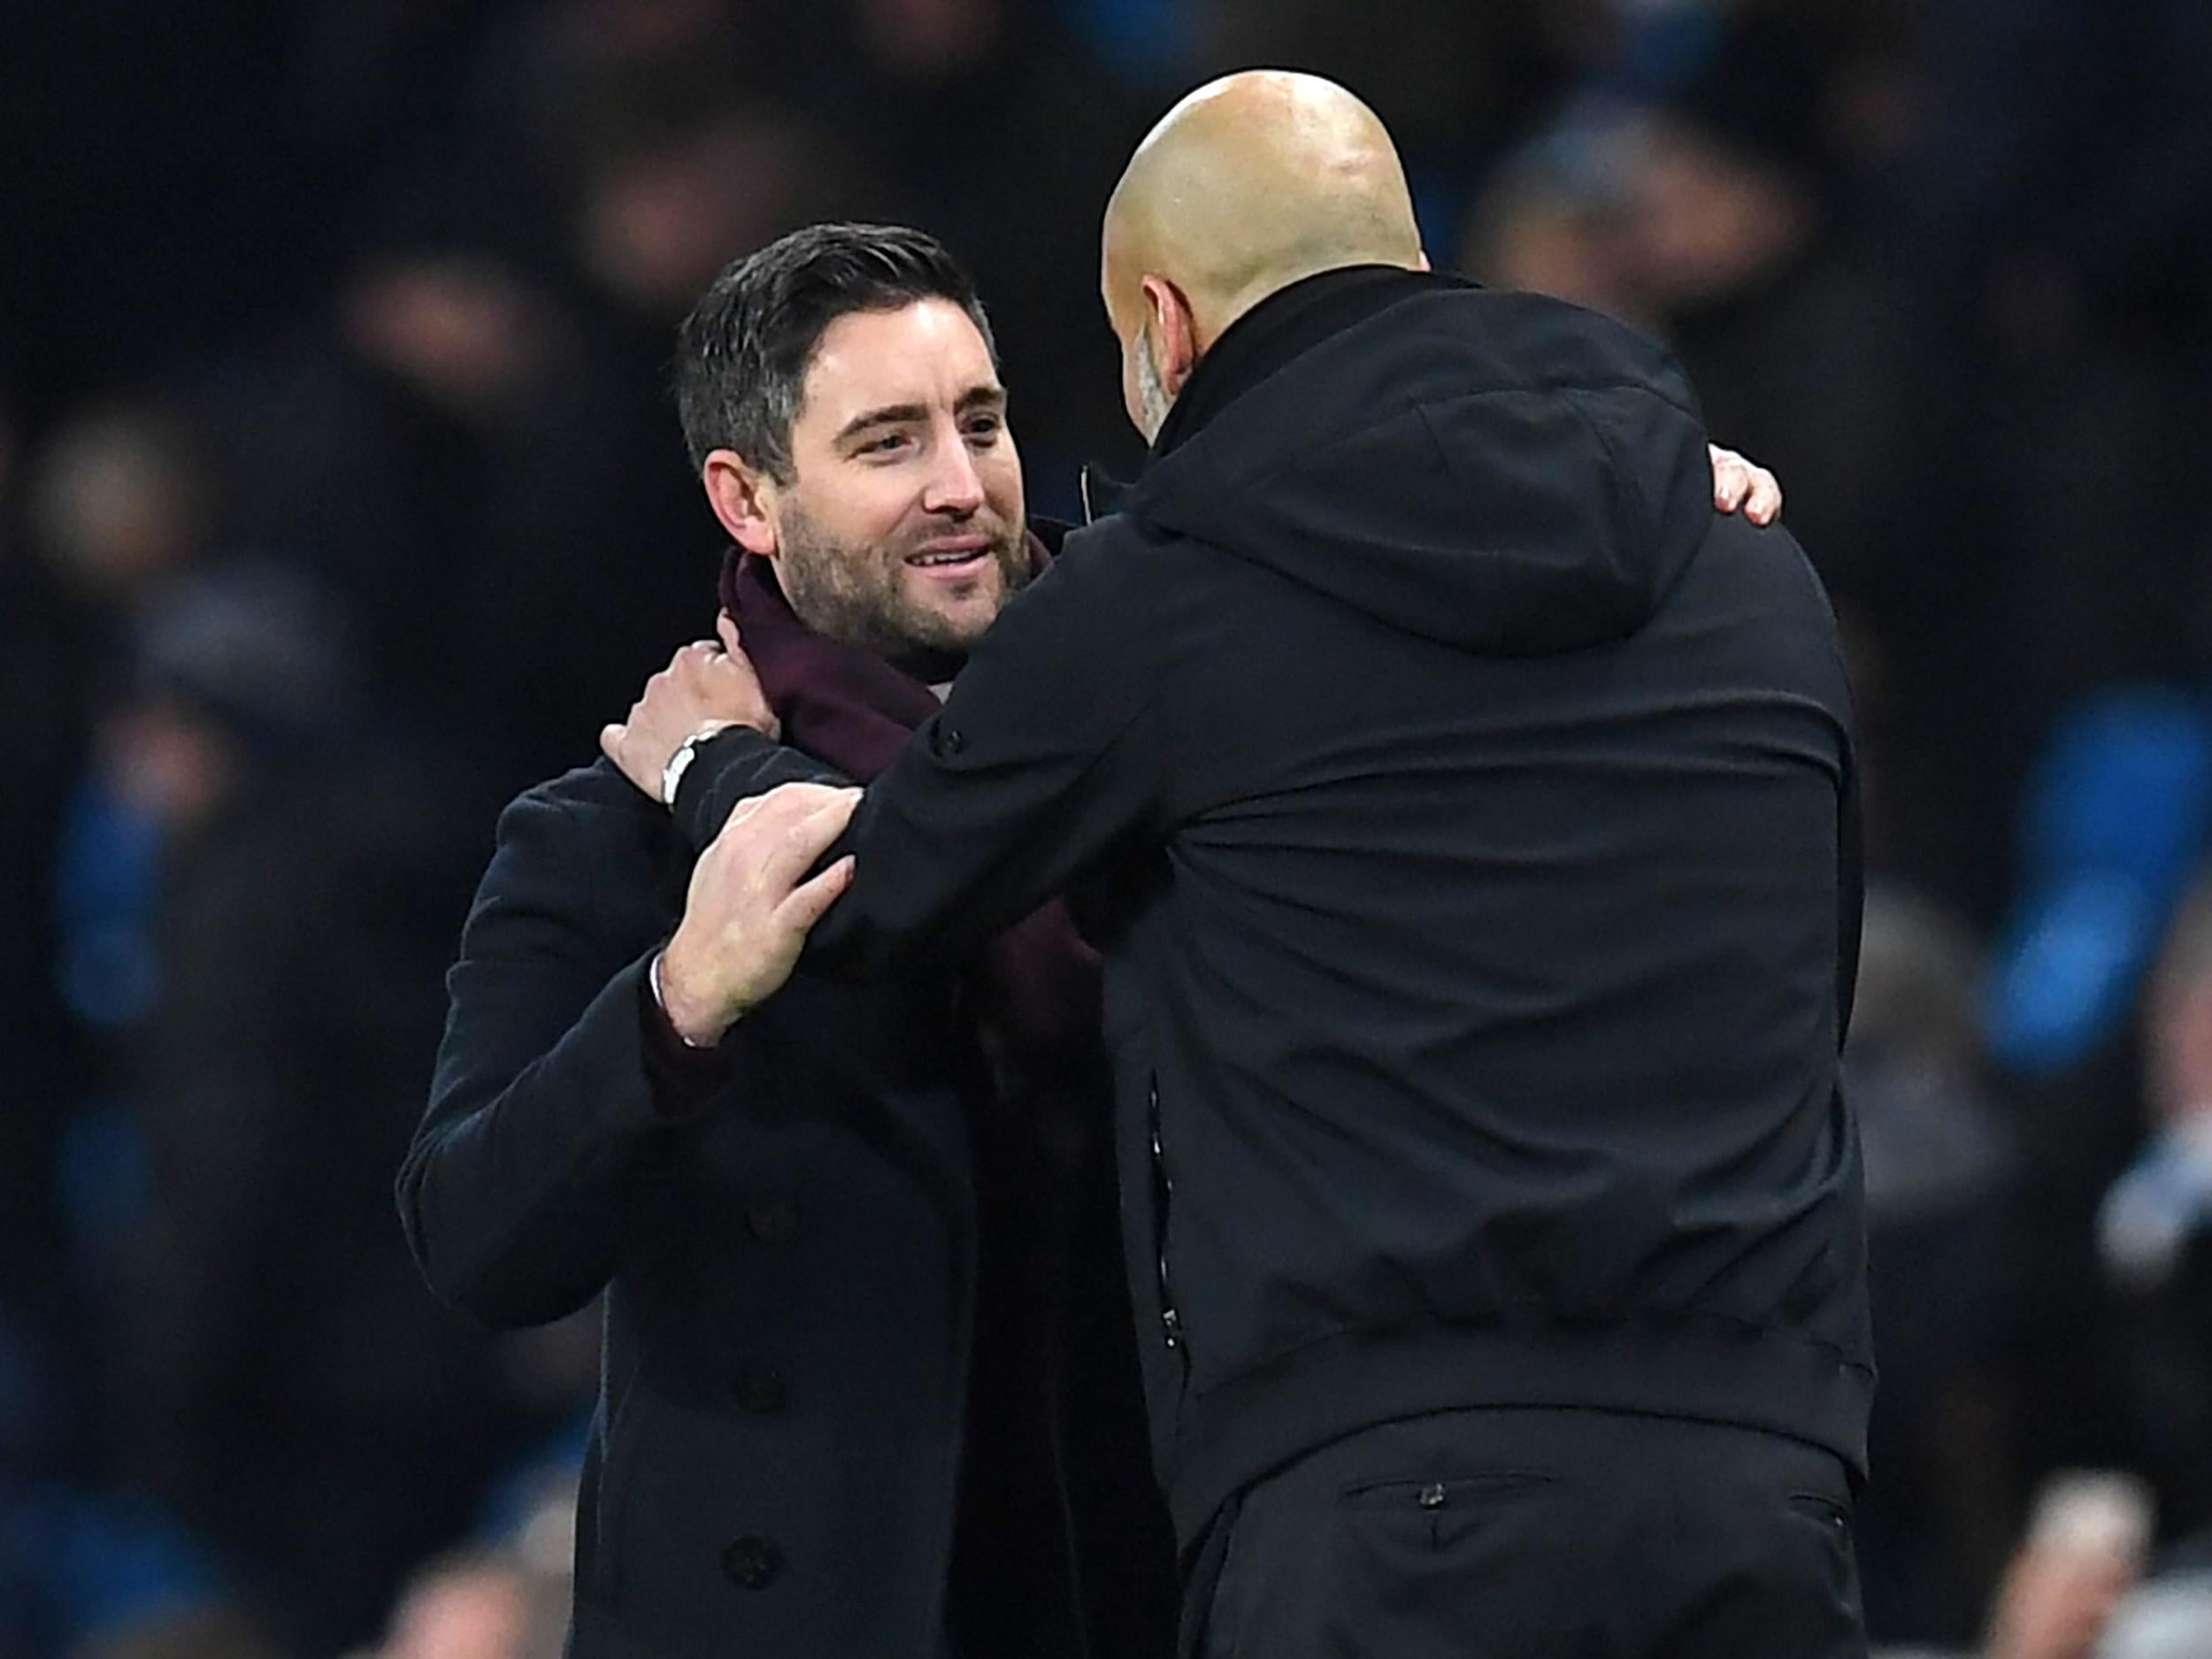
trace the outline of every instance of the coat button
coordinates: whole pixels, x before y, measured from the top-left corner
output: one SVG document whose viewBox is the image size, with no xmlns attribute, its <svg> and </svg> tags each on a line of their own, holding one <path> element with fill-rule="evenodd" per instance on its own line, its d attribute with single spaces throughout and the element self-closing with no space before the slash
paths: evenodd
<svg viewBox="0 0 2212 1659">
<path fill-rule="evenodd" d="M 780 1574 L 782 1565 L 782 1554 L 772 1540 L 759 1535 L 748 1535 L 733 1541 L 723 1553 L 722 1564 L 725 1574 L 740 1586 L 750 1589 L 765 1588 Z"/>
<path fill-rule="evenodd" d="M 795 1233 L 798 1224 L 797 1208 L 789 1198 L 781 1196 L 757 1202 L 749 1207 L 747 1212 L 748 1226 L 757 1239 L 771 1242 L 787 1240 Z"/>
<path fill-rule="evenodd" d="M 772 1366 L 759 1366 L 748 1370 L 740 1375 L 733 1386 L 733 1393 L 739 1405 L 749 1413 L 769 1414 L 783 1411 L 789 1404 L 789 1390 L 783 1372 Z"/>
<path fill-rule="evenodd" d="M 936 732 L 936 747 L 939 752 L 949 755 L 958 755 L 964 748 L 964 738 L 962 733 L 956 728 L 941 724 Z"/>
</svg>

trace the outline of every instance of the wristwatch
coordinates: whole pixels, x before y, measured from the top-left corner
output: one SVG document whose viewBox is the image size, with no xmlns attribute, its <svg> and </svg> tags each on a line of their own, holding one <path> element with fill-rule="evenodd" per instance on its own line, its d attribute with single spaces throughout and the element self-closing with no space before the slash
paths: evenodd
<svg viewBox="0 0 2212 1659">
<path fill-rule="evenodd" d="M 660 798 L 664 807 L 672 808 L 680 782 L 695 759 L 700 746 L 726 729 L 733 723 L 724 721 L 704 726 L 687 736 L 677 748 L 664 769 L 660 782 Z"/>
</svg>

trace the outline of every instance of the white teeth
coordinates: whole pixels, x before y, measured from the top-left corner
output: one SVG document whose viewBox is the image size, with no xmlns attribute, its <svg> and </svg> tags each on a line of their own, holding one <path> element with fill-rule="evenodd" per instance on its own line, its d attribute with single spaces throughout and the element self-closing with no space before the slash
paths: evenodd
<svg viewBox="0 0 2212 1659">
<path fill-rule="evenodd" d="M 918 565 L 932 565 L 968 562 L 979 557 L 979 551 L 953 551 L 917 556 L 911 562 Z"/>
</svg>

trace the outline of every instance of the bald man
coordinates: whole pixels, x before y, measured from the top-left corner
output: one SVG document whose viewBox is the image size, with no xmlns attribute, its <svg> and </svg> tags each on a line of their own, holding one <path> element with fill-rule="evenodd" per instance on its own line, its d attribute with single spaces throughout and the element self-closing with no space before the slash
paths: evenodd
<svg viewBox="0 0 2212 1659">
<path fill-rule="evenodd" d="M 1793 541 L 1712 511 L 1705 433 L 1681 370 L 1653 342 L 1586 311 L 1430 274 L 1397 156 L 1371 111 L 1326 81 L 1263 73 L 1217 82 L 1177 106 L 1136 153 L 1106 215 L 1102 288 L 1151 461 L 1115 515 L 1080 534 L 975 645 L 942 710 L 861 799 L 839 850 L 856 855 L 849 887 L 815 929 L 803 965 L 851 973 L 920 952 L 949 964 L 1064 887 L 1106 963 L 1127 1263 L 1138 1308 L 1156 1458 L 1182 1548 L 1187 1653 L 1811 1657 L 1863 1652 L 1848 1522 L 1871 1389 L 1857 1133 L 1836 1086 L 1859 906 L 1847 688 L 1827 602 Z M 702 744 L 674 803 L 695 844 L 748 869 L 820 802 L 785 792 L 733 818 L 734 802 L 814 769 L 752 733 Z M 796 940 L 730 941 L 725 1027 Z"/>
</svg>

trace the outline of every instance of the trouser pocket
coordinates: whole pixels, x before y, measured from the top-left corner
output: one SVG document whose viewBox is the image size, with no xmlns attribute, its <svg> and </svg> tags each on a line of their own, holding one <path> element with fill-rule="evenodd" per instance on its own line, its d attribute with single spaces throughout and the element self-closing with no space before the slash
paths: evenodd
<svg viewBox="0 0 2212 1659">
<path fill-rule="evenodd" d="M 1298 1659 L 1356 1653 L 1451 1659 L 1475 1653 L 1487 1659 L 1555 1659 L 1571 1630 L 1574 1600 L 1561 1570 L 1575 1551 L 1573 1490 L 1546 1472 L 1526 1470 L 1467 1471 L 1463 1465 L 1391 1466 L 1348 1479 L 1316 1480 L 1294 1473 L 1251 1488 L 1219 1540 L 1209 1540 L 1216 1566 L 1206 1598 L 1186 1604 L 1203 1638 L 1186 1646 L 1186 1654 L 1214 1659 Z"/>
</svg>

